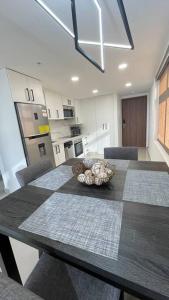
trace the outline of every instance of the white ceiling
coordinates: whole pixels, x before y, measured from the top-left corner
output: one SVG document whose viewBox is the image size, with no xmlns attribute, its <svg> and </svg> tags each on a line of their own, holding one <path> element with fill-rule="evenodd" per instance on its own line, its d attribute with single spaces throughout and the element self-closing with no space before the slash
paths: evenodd
<svg viewBox="0 0 169 300">
<path fill-rule="evenodd" d="M 0 67 L 8 67 L 25 73 L 38 78 L 42 80 L 44 86 L 50 88 L 70 97 L 81 98 L 92 97 L 92 89 L 98 89 L 100 94 L 117 93 L 121 95 L 133 93 L 138 93 L 147 92 L 151 85 L 156 71 L 168 42 L 169 30 L 169 0 L 123 0 L 126 10 L 135 46 L 135 51 L 105 48 L 105 75 L 100 72 L 79 54 L 74 50 L 74 43 L 70 36 L 48 15 L 40 8 L 34 0 L 0 0 Z M 102 8 L 103 16 L 104 41 L 115 43 L 126 43 L 127 41 L 123 26 L 120 18 L 116 0 L 100 0 L 99 2 Z M 80 39 L 99 40 L 98 23 L 97 13 L 92 0 L 76 0 L 77 6 L 77 13 Z M 44 0 L 66 24 L 72 29 L 71 13 L 70 6 L 70 0 Z M 99 61 L 100 57 L 99 47 L 83 46 L 84 49 L 97 60 Z M 119 72 L 118 65 L 123 62 L 127 62 L 129 66 L 127 70 Z M 72 83 L 69 78 L 73 75 L 78 75 L 80 79 L 79 83 Z M 124 85 L 127 81 L 131 81 L 133 84 L 132 88 L 126 89 Z M 41 65 L 36 64 L 41 61 Z"/>
</svg>

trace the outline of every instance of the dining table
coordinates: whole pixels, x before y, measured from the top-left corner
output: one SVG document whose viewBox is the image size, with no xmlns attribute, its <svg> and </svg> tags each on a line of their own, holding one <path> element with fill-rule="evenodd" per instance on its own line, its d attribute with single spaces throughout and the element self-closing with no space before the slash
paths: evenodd
<svg viewBox="0 0 169 300">
<path fill-rule="evenodd" d="M 110 182 L 101 186 L 87 185 L 78 182 L 72 171 L 72 167 L 83 159 L 73 158 L 5 197 L 0 202 L 0 251 L 9 277 L 21 283 L 21 279 L 11 247 L 9 237 L 13 238 L 61 260 L 118 288 L 141 299 L 148 300 L 169 300 L 169 168 L 165 162 L 118 160 L 107 160 L 108 164 L 116 171 Z"/>
</svg>

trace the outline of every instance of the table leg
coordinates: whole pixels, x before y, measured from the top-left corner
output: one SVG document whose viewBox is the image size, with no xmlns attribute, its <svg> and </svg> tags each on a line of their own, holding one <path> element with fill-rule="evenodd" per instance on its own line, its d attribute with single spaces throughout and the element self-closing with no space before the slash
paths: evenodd
<svg viewBox="0 0 169 300">
<path fill-rule="evenodd" d="M 124 291 L 121 291 L 120 298 L 120 300 L 125 300 L 124 297 Z"/>
<path fill-rule="evenodd" d="M 9 239 L 10 238 L 4 235 L 0 234 L 0 251 L 3 261 L 5 267 L 8 275 L 10 278 L 16 281 L 21 284 L 23 284 L 22 283 L 18 269 L 13 252 Z"/>
</svg>

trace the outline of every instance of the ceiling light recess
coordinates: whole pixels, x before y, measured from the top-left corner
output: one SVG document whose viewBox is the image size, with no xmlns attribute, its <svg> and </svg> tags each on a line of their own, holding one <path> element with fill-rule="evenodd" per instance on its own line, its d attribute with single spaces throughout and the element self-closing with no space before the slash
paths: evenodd
<svg viewBox="0 0 169 300">
<path fill-rule="evenodd" d="M 79 77 L 77 76 L 72 76 L 71 79 L 73 82 L 78 82 L 79 81 Z"/>
<path fill-rule="evenodd" d="M 98 89 L 94 89 L 92 92 L 93 94 L 97 94 L 98 93 Z"/>
<path fill-rule="evenodd" d="M 132 85 L 132 83 L 130 82 L 128 82 L 124 85 L 127 87 L 131 87 Z"/>
<path fill-rule="evenodd" d="M 128 64 L 127 63 L 123 63 L 119 65 L 118 68 L 119 70 L 123 70 L 127 68 L 128 66 Z"/>
</svg>

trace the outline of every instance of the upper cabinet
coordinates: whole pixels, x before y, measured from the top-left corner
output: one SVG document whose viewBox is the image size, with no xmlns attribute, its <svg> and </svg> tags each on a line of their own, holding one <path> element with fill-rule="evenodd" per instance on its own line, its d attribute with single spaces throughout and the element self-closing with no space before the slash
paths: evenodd
<svg viewBox="0 0 169 300">
<path fill-rule="evenodd" d="M 65 97 L 62 96 L 62 105 L 69 106 L 74 106 L 74 101 L 72 99 Z"/>
<path fill-rule="evenodd" d="M 62 98 L 61 96 L 54 92 L 53 91 L 45 90 L 46 108 L 47 106 L 48 115 L 48 119 L 53 120 L 57 120 L 64 119 L 63 111 Z"/>
<path fill-rule="evenodd" d="M 45 101 L 42 86 L 40 81 L 38 80 L 22 74 L 11 70 L 7 71 L 8 76 L 11 93 L 13 101 L 15 102 L 32 103 L 45 105 Z"/>
</svg>

